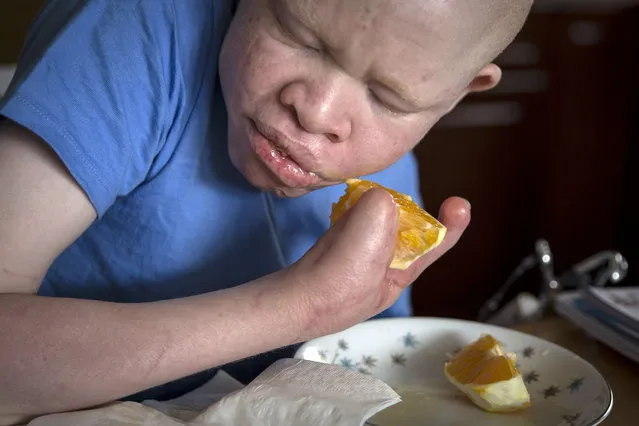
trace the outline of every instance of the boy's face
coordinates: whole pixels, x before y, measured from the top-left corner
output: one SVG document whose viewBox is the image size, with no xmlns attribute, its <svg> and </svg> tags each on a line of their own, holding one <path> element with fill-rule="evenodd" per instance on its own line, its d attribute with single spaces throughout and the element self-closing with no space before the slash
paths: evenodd
<svg viewBox="0 0 639 426">
<path fill-rule="evenodd" d="M 456 36 L 445 22 L 453 18 L 444 1 L 353 0 L 242 0 L 225 41 L 220 60 L 222 85 L 229 116 L 229 153 L 234 164 L 254 186 L 285 196 L 298 196 L 316 188 L 385 169 L 411 150 L 434 124 L 470 90 L 491 88 L 499 78 L 498 69 L 479 66 L 464 58 L 464 49 L 449 41 Z"/>
</svg>

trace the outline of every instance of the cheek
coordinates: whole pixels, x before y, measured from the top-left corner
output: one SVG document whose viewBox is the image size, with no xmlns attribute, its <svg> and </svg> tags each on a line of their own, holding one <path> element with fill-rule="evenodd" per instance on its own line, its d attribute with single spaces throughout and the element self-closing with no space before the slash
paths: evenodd
<svg viewBox="0 0 639 426">
<path fill-rule="evenodd" d="M 349 176 L 370 174 L 380 171 L 390 166 L 414 148 L 423 136 L 425 127 L 424 119 L 381 123 L 374 125 L 363 126 L 361 131 L 348 147 L 348 152 L 343 154 L 345 171 Z M 389 121 L 382 119 L 379 121 Z"/>
<path fill-rule="evenodd" d="M 284 84 L 292 78 L 294 70 L 298 68 L 295 64 L 295 57 L 290 51 L 291 49 L 275 40 L 265 31 L 258 29 L 263 24 L 256 23 L 257 28 L 243 38 L 241 47 L 234 53 L 234 66 L 229 70 L 233 83 L 233 89 L 239 92 L 241 104 L 246 107 L 252 106 L 267 97 L 276 95 Z"/>
</svg>

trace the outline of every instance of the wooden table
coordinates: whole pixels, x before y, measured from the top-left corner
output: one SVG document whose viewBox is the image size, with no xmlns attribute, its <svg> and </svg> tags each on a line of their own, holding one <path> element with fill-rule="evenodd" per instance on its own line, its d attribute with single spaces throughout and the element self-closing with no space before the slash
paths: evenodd
<svg viewBox="0 0 639 426">
<path fill-rule="evenodd" d="M 639 365 L 606 346 L 590 338 L 579 328 L 563 318 L 556 316 L 551 316 L 540 321 L 514 327 L 518 330 L 555 343 L 577 354 L 592 364 L 603 375 L 610 385 L 613 391 L 614 401 L 612 412 L 603 425 L 608 426 L 629 426 L 635 424 L 639 424 L 639 420 L 630 420 L 636 417 L 639 406 Z"/>
</svg>

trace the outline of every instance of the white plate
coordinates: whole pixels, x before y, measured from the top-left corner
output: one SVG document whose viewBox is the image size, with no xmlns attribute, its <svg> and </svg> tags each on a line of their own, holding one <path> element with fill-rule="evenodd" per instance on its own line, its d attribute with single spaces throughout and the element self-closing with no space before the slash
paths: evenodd
<svg viewBox="0 0 639 426">
<path fill-rule="evenodd" d="M 459 425 L 488 426 L 512 425 L 569 426 L 588 426 L 600 424 L 610 413 L 613 402 L 611 389 L 599 372 L 587 362 L 573 353 L 557 345 L 529 335 L 504 328 L 481 323 L 457 320 L 429 318 L 399 318 L 368 321 L 339 333 L 309 341 L 296 352 L 296 358 L 336 364 L 378 377 L 394 388 L 403 398 L 402 402 L 383 411 L 370 420 L 370 424 L 382 426 L 421 425 L 455 426 Z M 443 367 L 448 355 L 479 337 L 483 333 L 488 333 L 504 343 L 507 351 L 516 353 L 520 370 L 524 376 L 532 399 L 532 406 L 524 411 L 511 414 L 493 414 L 485 412 L 474 405 L 444 377 Z"/>
</svg>

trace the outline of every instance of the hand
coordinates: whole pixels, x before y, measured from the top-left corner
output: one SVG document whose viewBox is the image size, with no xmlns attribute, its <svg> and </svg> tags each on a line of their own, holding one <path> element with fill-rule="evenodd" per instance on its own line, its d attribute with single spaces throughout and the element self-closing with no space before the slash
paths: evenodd
<svg viewBox="0 0 639 426">
<path fill-rule="evenodd" d="M 447 234 L 441 245 L 419 259 L 407 271 L 389 269 L 396 241 L 397 225 L 397 209 L 390 195 L 384 191 L 375 189 L 365 193 L 356 205 L 333 226 L 304 257 L 287 271 L 288 278 L 294 281 L 297 289 L 304 297 L 312 319 L 309 338 L 336 332 L 370 318 L 391 306 L 405 289 L 429 266 L 455 245 L 470 222 L 470 206 L 465 200 L 455 197 L 447 199 L 440 208 L 439 219 L 447 228 Z"/>
</svg>

